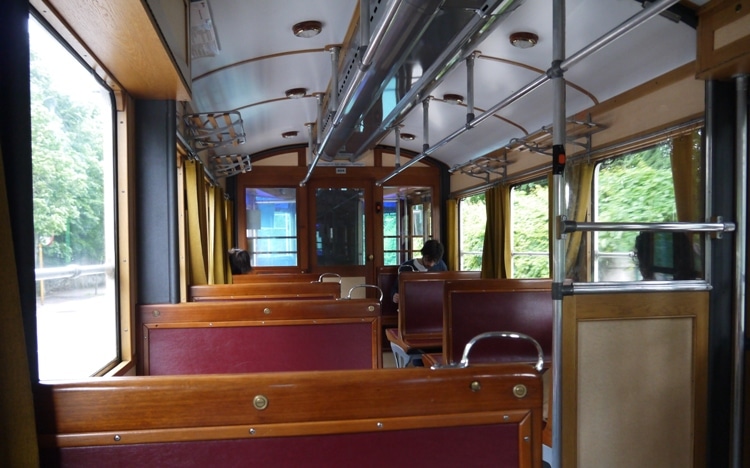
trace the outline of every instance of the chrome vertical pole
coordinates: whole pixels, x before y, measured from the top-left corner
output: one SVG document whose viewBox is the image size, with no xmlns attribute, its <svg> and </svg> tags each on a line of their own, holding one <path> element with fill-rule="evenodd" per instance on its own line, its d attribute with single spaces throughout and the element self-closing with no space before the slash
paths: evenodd
<svg viewBox="0 0 750 468">
<path fill-rule="evenodd" d="M 561 370 L 562 358 L 562 322 L 563 302 L 562 288 L 565 275 L 565 241 L 563 236 L 561 218 L 565 213 L 565 189 L 564 178 L 566 127 L 565 82 L 561 65 L 565 57 L 565 0 L 553 0 L 553 56 L 552 65 L 548 73 L 553 85 L 554 96 L 553 117 L 553 179 L 552 183 L 553 193 L 552 229 L 553 235 L 552 243 L 553 261 L 552 267 L 553 287 L 553 306 L 554 310 L 552 376 L 553 383 L 552 398 L 552 468 L 562 467 L 562 439 L 561 441 L 563 391 Z"/>
<path fill-rule="evenodd" d="M 742 467 L 743 443 L 743 380 L 745 344 L 746 290 L 746 263 L 747 224 L 748 146 L 747 136 L 748 128 L 748 75 L 735 77 L 736 89 L 736 141 L 735 145 L 736 159 L 736 223 L 735 246 L 734 301 L 733 366 L 731 412 L 732 417 L 731 426 L 731 447 L 732 467 L 738 468 Z"/>
</svg>

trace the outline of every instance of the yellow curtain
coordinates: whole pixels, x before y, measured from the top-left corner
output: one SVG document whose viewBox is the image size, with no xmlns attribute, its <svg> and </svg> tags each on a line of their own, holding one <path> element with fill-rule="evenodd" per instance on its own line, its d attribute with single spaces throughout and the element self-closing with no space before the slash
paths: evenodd
<svg viewBox="0 0 750 468">
<path fill-rule="evenodd" d="M 671 160 L 678 221 L 688 221 L 697 222 L 702 221 L 701 217 L 703 200 L 699 192 L 700 188 L 699 177 L 701 159 L 700 148 L 694 144 L 694 138 L 700 134 L 696 131 L 674 138 L 672 142 Z"/>
<path fill-rule="evenodd" d="M 511 270 L 510 237 L 510 223 L 502 222 L 510 212 L 510 186 L 499 185 L 493 187 L 486 192 L 485 200 L 487 216 L 482 259 L 482 265 L 481 278 L 508 278 Z"/>
<path fill-rule="evenodd" d="M 201 285 L 208 284 L 208 250 L 206 222 L 206 200 L 202 166 L 195 161 L 190 160 L 185 162 L 185 184 L 187 208 L 188 232 L 188 263 L 190 267 L 190 285 Z"/>
<path fill-rule="evenodd" d="M 460 244 L 458 214 L 458 201 L 455 199 L 448 199 L 446 205 L 446 214 L 447 236 L 445 248 L 446 250 L 446 262 L 450 270 L 456 271 L 460 271 L 460 265 L 459 250 Z"/>
<path fill-rule="evenodd" d="M 232 283 L 231 267 L 230 267 L 226 253 L 233 244 L 232 241 L 232 222 L 234 218 L 234 206 L 232 201 L 228 199 L 225 199 L 224 204 L 224 218 L 225 244 L 224 267 L 224 273 L 228 283 Z"/>
<path fill-rule="evenodd" d="M 223 229 L 223 220 L 218 218 L 223 217 L 223 208 L 219 199 L 220 195 L 220 190 L 216 187 L 212 186 L 208 186 L 206 190 L 207 196 L 207 208 L 208 244 L 208 284 L 223 284 L 223 272 L 217 268 L 221 258 L 225 255 L 219 250 L 219 246 L 223 243 L 224 238 Z"/>
<path fill-rule="evenodd" d="M 567 166 L 565 172 L 568 194 L 567 220 L 582 222 L 586 221 L 591 198 L 592 184 L 594 165 L 589 162 Z M 587 281 L 576 270 L 583 232 L 574 232 L 566 235 L 565 278 L 575 278 L 578 281 Z"/>
<path fill-rule="evenodd" d="M 0 329 L 0 466 L 14 467 L 19 466 L 39 466 L 34 410 L 23 323 L 16 266 L 2 156 L 0 150 L 0 280 L 3 284 L 0 288 L 0 315 L 2 322 Z"/>
<path fill-rule="evenodd" d="M 227 256 L 228 246 L 226 242 L 226 224 L 225 220 L 226 210 L 224 203 L 224 190 L 220 187 L 209 186 L 208 190 L 209 206 L 208 218 L 209 230 L 209 284 L 226 284 L 229 278 L 226 273 L 227 271 L 228 260 Z"/>
</svg>

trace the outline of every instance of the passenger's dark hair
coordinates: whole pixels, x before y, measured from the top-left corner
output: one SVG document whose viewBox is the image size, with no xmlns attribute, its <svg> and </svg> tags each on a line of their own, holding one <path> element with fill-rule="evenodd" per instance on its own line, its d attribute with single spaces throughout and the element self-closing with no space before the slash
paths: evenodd
<svg viewBox="0 0 750 468">
<path fill-rule="evenodd" d="M 245 250 L 234 248 L 229 250 L 228 254 L 230 266 L 232 274 L 243 274 L 248 273 L 251 269 L 251 262 L 249 253 Z"/>
<path fill-rule="evenodd" d="M 436 240 L 432 239 L 425 242 L 420 252 L 421 252 L 422 256 L 427 258 L 435 262 L 439 262 L 442 258 L 444 252 L 444 248 L 440 242 Z"/>
</svg>

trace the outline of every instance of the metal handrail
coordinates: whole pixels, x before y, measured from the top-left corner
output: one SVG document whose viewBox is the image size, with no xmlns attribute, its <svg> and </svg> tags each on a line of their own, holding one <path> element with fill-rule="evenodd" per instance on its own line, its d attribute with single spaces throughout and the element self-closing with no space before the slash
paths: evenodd
<svg viewBox="0 0 750 468">
<path fill-rule="evenodd" d="M 112 275 L 114 272 L 114 265 L 108 265 L 104 264 L 98 265 L 81 265 L 71 264 L 62 267 L 40 268 L 35 269 L 35 277 L 36 281 L 41 281 L 57 279 L 67 279 L 100 274 L 107 274 Z"/>
<path fill-rule="evenodd" d="M 340 285 L 342 280 L 340 275 L 335 273 L 328 272 L 326 273 L 322 273 L 319 277 L 317 281 L 312 281 L 312 283 L 319 282 L 323 282 L 324 278 L 329 277 L 337 277 L 338 279 L 337 283 L 338 282 Z"/>
<path fill-rule="evenodd" d="M 383 292 L 381 288 L 375 285 L 367 284 L 360 284 L 353 286 L 349 291 L 346 298 L 342 298 L 348 300 L 352 299 L 351 295 L 354 290 L 358 288 L 372 288 L 376 289 L 379 293 L 379 301 L 381 304 L 384 296 Z"/>
<path fill-rule="evenodd" d="M 431 369 L 446 368 L 465 368 L 470 366 L 469 355 L 472 348 L 479 341 L 490 338 L 502 338 L 521 339 L 529 341 L 536 347 L 538 357 L 534 368 L 539 372 L 543 371 L 544 355 L 541 346 L 535 339 L 528 335 L 519 332 L 503 331 L 492 331 L 482 333 L 474 337 L 465 345 L 462 357 L 459 363 L 442 365 L 436 364 L 431 367 Z"/>
<path fill-rule="evenodd" d="M 686 222 L 655 222 L 651 223 L 605 222 L 579 222 L 567 220 L 561 220 L 562 233 L 604 231 L 658 231 L 681 232 L 732 232 L 736 228 L 735 223 L 727 222 L 706 223 Z"/>
</svg>

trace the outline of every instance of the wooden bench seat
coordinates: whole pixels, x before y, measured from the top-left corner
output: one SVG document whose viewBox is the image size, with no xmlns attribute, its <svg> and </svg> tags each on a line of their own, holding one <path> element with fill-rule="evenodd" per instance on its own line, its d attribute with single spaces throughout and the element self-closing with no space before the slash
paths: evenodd
<svg viewBox="0 0 750 468">
<path fill-rule="evenodd" d="M 408 462 L 409 466 L 486 466 L 536 468 L 542 467 L 541 419 L 542 389 L 539 374 L 528 365 L 506 364 L 460 369 L 401 369 L 220 375 L 98 378 L 50 385 L 40 384 L 34 388 L 42 466 L 309 466 L 385 466 Z M 525 395 L 518 397 L 520 385 L 525 389 Z"/>
<path fill-rule="evenodd" d="M 510 331 L 523 333 L 532 337 L 541 345 L 546 363 L 552 360 L 552 344 L 554 308 L 551 293 L 551 281 L 546 279 L 482 279 L 473 281 L 446 281 L 444 289 L 444 328 L 442 353 L 438 356 L 432 355 L 426 358 L 432 364 L 454 364 L 460 361 L 465 345 L 474 337 L 482 333 L 492 331 Z M 536 361 L 536 349 L 523 341 L 505 340 L 487 340 L 476 345 L 472 351 L 472 362 L 501 362 Z"/>
<path fill-rule="evenodd" d="M 259 298 L 274 299 L 303 299 L 328 298 L 335 299 L 341 297 L 341 285 L 336 282 L 312 282 L 308 283 L 299 281 L 291 282 L 245 283 L 232 284 L 198 285 L 190 286 L 190 301 L 227 301 Z"/>
<path fill-rule="evenodd" d="M 232 280 L 233 284 L 256 283 L 269 283 L 280 282 L 284 283 L 295 282 L 302 282 L 309 283 L 318 281 L 320 275 L 312 273 L 265 273 L 261 274 L 257 273 L 250 273 L 246 274 L 240 274 L 232 275 Z"/>
<path fill-rule="evenodd" d="M 390 342 L 399 367 L 405 367 L 416 356 L 426 353 L 440 351 L 443 343 L 443 287 L 446 281 L 453 280 L 470 280 L 479 279 L 480 272 L 463 272 L 451 271 L 426 273 L 406 271 L 398 275 L 399 289 L 398 320 L 398 329 L 387 331 L 386 337 Z"/>
<path fill-rule="evenodd" d="M 371 299 L 354 299 L 348 300 L 314 299 L 305 301 L 264 299 L 238 301 L 143 305 L 138 307 L 139 332 L 138 343 L 139 373 L 143 375 L 159 375 L 316 370 L 372 369 L 382 366 L 379 318 L 379 303 Z"/>
</svg>

